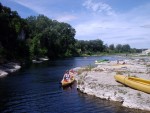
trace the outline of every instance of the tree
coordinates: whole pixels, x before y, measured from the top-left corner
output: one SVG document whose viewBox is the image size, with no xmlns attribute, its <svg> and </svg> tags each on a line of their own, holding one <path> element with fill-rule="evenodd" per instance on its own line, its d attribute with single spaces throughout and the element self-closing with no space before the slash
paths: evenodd
<svg viewBox="0 0 150 113">
<path fill-rule="evenodd" d="M 30 37 L 31 40 L 29 40 L 33 43 L 28 42 L 32 45 L 30 45 L 30 50 L 33 50 L 33 48 L 36 44 L 37 45 L 35 41 L 33 41 L 31 41 L 37 39 L 35 40 L 38 41 L 38 49 L 36 53 L 36 55 L 34 51 L 30 51 L 30 55 L 31 53 L 32 57 L 34 56 L 40 56 L 42 55 L 41 52 L 45 52 L 43 53 L 48 56 L 48 57 L 52 59 L 53 58 L 68 56 L 73 56 L 73 53 L 74 55 L 76 49 L 74 48 L 75 44 L 75 38 L 74 40 L 75 33 L 76 33 L 74 28 L 70 27 L 72 26 L 66 23 L 61 23 L 55 20 L 52 20 L 47 17 L 43 15 L 40 15 L 36 17 L 28 17 L 26 20 L 29 25 Z M 33 27 L 34 25 L 34 29 Z"/>
<path fill-rule="evenodd" d="M 120 44 L 116 45 L 116 51 L 119 53 L 123 52 L 122 51 L 122 46 L 123 45 Z"/>
<path fill-rule="evenodd" d="M 131 49 L 129 44 L 126 44 L 122 46 L 122 51 L 125 52 L 130 52 Z"/>
<path fill-rule="evenodd" d="M 112 45 L 109 45 L 109 49 L 113 51 L 114 51 L 115 47 L 114 44 L 110 44 Z"/>
<path fill-rule="evenodd" d="M 89 55 L 99 53 L 97 52 L 102 52 L 106 49 L 105 48 L 103 44 L 103 41 L 99 39 L 95 39 L 97 40 L 88 40 L 90 41 L 78 40 L 76 42 L 76 47 L 78 50 L 80 54 L 85 54 Z"/>
<path fill-rule="evenodd" d="M 0 25 L 2 29 L 0 31 L 0 41 L 1 47 L 3 52 L 2 53 L 5 58 L 5 59 L 9 60 L 22 59 L 26 57 L 27 57 L 28 53 L 27 50 L 28 52 L 25 41 L 26 37 L 27 24 L 25 23 L 24 19 L 21 18 L 16 11 L 11 11 L 11 9 L 5 6 L 3 6 L 0 2 Z M 24 36 L 24 38 L 20 38 L 23 37 Z M 21 35 L 22 34 L 23 34 L 25 35 Z M 23 39 L 25 40 L 22 40 Z"/>
</svg>

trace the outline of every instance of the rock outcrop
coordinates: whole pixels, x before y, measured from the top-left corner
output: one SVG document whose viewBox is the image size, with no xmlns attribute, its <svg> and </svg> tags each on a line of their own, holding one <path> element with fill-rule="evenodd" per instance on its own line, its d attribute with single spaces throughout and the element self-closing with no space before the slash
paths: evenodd
<svg viewBox="0 0 150 113">
<path fill-rule="evenodd" d="M 102 63 L 97 66 L 89 71 L 87 70 L 89 69 L 79 69 L 80 73 L 80 74 L 76 76 L 77 83 L 77 87 L 81 92 L 96 96 L 97 97 L 104 99 L 116 101 L 118 101 L 122 103 L 122 105 L 127 107 L 132 108 L 150 111 L 150 94 L 149 94 L 133 89 L 115 81 L 114 76 L 116 73 L 125 75 L 126 76 L 135 76 L 146 79 L 150 80 L 149 61 L 139 60 L 125 60 L 127 61 L 122 61 L 126 64 L 122 64 L 120 61 L 120 64 L 117 64 L 117 61 L 112 61 L 108 63 Z"/>
<path fill-rule="evenodd" d="M 20 69 L 21 67 L 18 63 L 14 63 L 12 62 L 10 63 L 4 64 L 0 66 L 0 77 L 4 77 L 8 75 L 10 73 L 12 73 Z"/>
</svg>

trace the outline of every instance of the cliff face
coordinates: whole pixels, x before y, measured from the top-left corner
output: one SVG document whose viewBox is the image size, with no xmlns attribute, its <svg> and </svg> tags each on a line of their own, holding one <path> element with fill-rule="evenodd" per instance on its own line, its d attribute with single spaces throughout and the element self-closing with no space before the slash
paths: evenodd
<svg viewBox="0 0 150 113">
<path fill-rule="evenodd" d="M 117 64 L 116 66 L 116 62 L 112 62 L 101 64 L 94 68 L 90 71 L 84 71 L 76 77 L 77 83 L 77 87 L 81 92 L 86 93 L 90 95 L 93 95 L 100 98 L 109 100 L 118 101 L 122 103 L 122 105 L 130 108 L 134 108 L 139 109 L 146 110 L 150 111 L 150 94 L 145 93 L 131 88 L 125 86 L 115 81 L 114 76 L 117 73 L 121 73 L 125 75 L 126 76 L 130 74 L 139 77 L 147 79 L 150 79 L 150 77 L 147 65 L 146 66 L 144 62 L 134 61 L 126 61 L 126 64 L 122 65 L 123 64 Z"/>
</svg>

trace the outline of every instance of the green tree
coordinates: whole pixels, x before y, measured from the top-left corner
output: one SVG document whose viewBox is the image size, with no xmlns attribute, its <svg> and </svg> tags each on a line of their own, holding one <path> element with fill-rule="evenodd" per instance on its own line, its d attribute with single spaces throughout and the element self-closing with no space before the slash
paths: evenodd
<svg viewBox="0 0 150 113">
<path fill-rule="evenodd" d="M 30 51 L 30 55 L 31 53 L 32 57 L 35 56 L 47 55 L 48 57 L 52 59 L 53 58 L 62 57 L 73 56 L 76 50 L 74 47 L 75 45 L 75 38 L 74 40 L 75 33 L 75 29 L 70 26 L 69 24 L 65 23 L 61 23 L 55 20 L 52 20 L 47 17 L 43 15 L 40 15 L 36 17 L 28 17 L 26 20 L 29 25 L 30 36 L 29 36 L 31 40 L 28 42 L 31 44 L 30 47 L 32 51 Z M 37 45 L 36 40 L 38 43 L 38 47 L 36 51 L 38 51 L 39 52 L 34 52 L 33 49 L 35 45 Z M 29 42 L 31 41 L 32 43 Z M 34 29 L 33 27 L 34 25 Z M 34 44 L 35 42 L 36 44 Z M 32 41 L 33 40 L 35 41 Z"/>
<path fill-rule="evenodd" d="M 122 46 L 123 45 L 119 44 L 117 45 L 116 46 L 116 52 L 121 53 L 122 51 Z"/>
<path fill-rule="evenodd" d="M 3 6 L 0 2 L 0 25 L 2 29 L 0 31 L 0 44 L 2 49 L 1 54 L 1 56 L 5 57 L 5 59 L 10 60 L 22 59 L 26 58 L 28 54 L 26 45 L 25 41 L 26 37 L 27 24 L 25 23 L 24 19 L 21 18 L 16 11 L 11 11 L 11 9 L 5 6 Z"/>
<path fill-rule="evenodd" d="M 78 41 L 77 39 L 76 43 L 76 47 L 78 50 L 77 51 L 79 52 L 77 53 L 90 55 L 98 53 L 103 52 L 105 48 L 103 44 L 103 43 L 104 42 L 99 39 L 95 40 L 91 40 L 87 41 L 81 40 Z"/>
<path fill-rule="evenodd" d="M 109 49 L 113 51 L 114 51 L 115 47 L 114 44 L 110 44 L 112 45 L 109 45 Z"/>
<path fill-rule="evenodd" d="M 125 52 L 130 52 L 131 49 L 129 44 L 126 44 L 122 46 L 122 51 Z"/>
</svg>

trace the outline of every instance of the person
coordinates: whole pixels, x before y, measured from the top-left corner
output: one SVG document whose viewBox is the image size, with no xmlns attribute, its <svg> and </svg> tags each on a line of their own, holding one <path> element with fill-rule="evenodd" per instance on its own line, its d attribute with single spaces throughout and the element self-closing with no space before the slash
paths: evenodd
<svg viewBox="0 0 150 113">
<path fill-rule="evenodd" d="M 68 82 L 70 79 L 70 75 L 68 70 L 67 70 L 64 75 L 64 81 Z"/>
<path fill-rule="evenodd" d="M 74 70 L 70 69 L 72 70 L 69 70 L 70 79 L 72 80 L 74 76 Z"/>
<path fill-rule="evenodd" d="M 119 64 L 119 60 L 117 60 L 117 64 Z"/>
<path fill-rule="evenodd" d="M 124 64 L 125 64 L 125 62 L 121 63 Z"/>
</svg>

